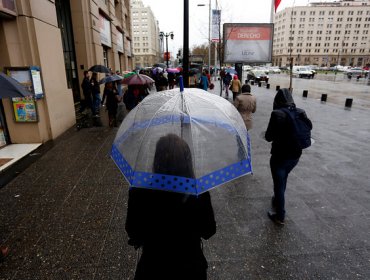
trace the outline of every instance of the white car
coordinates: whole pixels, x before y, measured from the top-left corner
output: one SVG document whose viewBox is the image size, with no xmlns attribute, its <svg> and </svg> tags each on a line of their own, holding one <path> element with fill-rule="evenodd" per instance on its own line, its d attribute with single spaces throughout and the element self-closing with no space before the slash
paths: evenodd
<svg viewBox="0 0 370 280">
<path fill-rule="evenodd" d="M 301 78 L 305 78 L 303 77 L 309 78 L 313 78 L 314 74 L 312 72 L 308 67 L 304 66 L 293 66 L 292 73 L 293 75 L 298 77 Z"/>
<path fill-rule="evenodd" d="M 280 74 L 281 72 L 281 70 L 277 67 L 270 67 L 269 70 L 270 73 Z"/>
</svg>

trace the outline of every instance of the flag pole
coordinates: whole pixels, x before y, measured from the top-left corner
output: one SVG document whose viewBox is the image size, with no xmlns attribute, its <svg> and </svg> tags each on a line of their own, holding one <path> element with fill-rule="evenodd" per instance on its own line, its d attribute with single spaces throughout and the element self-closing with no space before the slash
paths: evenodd
<svg viewBox="0 0 370 280">
<path fill-rule="evenodd" d="M 275 0 L 271 0 L 271 8 L 270 19 L 270 23 L 273 23 L 275 8 Z"/>
</svg>

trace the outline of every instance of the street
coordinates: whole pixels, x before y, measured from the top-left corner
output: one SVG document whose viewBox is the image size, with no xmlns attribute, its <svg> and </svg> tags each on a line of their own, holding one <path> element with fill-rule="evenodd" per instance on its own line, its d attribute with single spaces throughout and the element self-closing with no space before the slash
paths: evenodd
<svg viewBox="0 0 370 280">
<path fill-rule="evenodd" d="M 209 280 L 274 279 L 370 279 L 370 169 L 369 130 L 370 108 L 369 87 L 364 82 L 348 81 L 328 81 L 317 76 L 312 80 L 293 78 L 294 100 L 297 106 L 304 109 L 313 122 L 312 137 L 316 142 L 304 152 L 298 165 L 289 176 L 286 197 L 286 225 L 280 228 L 270 221 L 267 216 L 272 194 L 272 181 L 269 167 L 270 145 L 262 137 L 269 121 L 276 85 L 287 87 L 289 81 L 287 75 L 270 75 L 271 89 L 252 85 L 252 92 L 257 98 L 257 111 L 254 115 L 254 126 L 250 133 L 252 144 L 253 175 L 243 177 L 210 191 L 217 224 L 217 233 L 209 240 L 204 242 L 204 249 L 209 265 Z M 110 157 L 110 148 L 118 128 L 108 128 L 107 119 L 103 111 L 103 127 L 82 128 L 79 132 L 73 127 L 57 139 L 50 150 L 6 186 L 0 189 L 0 242 L 10 247 L 11 252 L 6 261 L 0 264 L 0 279 L 133 279 L 137 255 L 135 250 L 127 244 L 125 225 L 128 185 Z M 353 109 L 344 110 L 344 102 L 347 97 L 354 97 Z M 328 101 L 324 104 L 318 100 L 322 93 L 328 93 Z M 219 83 L 215 81 L 215 89 L 211 92 L 219 95 Z M 303 88 L 309 91 L 307 99 L 302 98 Z"/>
</svg>

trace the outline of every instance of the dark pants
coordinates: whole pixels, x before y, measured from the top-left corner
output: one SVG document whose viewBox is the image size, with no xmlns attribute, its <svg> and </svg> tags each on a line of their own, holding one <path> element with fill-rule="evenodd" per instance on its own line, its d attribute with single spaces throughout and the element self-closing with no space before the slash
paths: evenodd
<svg viewBox="0 0 370 280">
<path fill-rule="evenodd" d="M 233 101 L 235 101 L 237 95 L 239 95 L 239 92 L 233 92 Z"/>
<path fill-rule="evenodd" d="M 95 112 L 95 111 L 92 105 L 92 101 L 91 97 L 89 97 L 85 96 L 85 99 L 80 101 L 81 107 L 80 106 L 80 111 L 78 112 L 82 113 L 86 108 L 91 109 L 92 114 L 96 113 Z"/>
<path fill-rule="evenodd" d="M 270 165 L 274 186 L 274 197 L 272 203 L 276 210 L 277 218 L 283 222 L 285 218 L 285 192 L 287 183 L 287 179 L 289 174 L 293 168 L 297 165 L 299 159 L 282 159 L 271 156 L 270 161 Z"/>
</svg>

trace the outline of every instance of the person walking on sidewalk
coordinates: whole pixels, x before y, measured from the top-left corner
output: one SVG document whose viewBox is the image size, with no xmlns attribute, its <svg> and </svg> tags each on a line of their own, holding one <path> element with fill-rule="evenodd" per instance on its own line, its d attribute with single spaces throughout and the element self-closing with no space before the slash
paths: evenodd
<svg viewBox="0 0 370 280">
<path fill-rule="evenodd" d="M 90 81 L 90 82 L 92 89 L 93 104 L 94 110 L 94 115 L 99 115 L 101 101 L 100 90 L 100 85 L 98 79 L 98 74 L 95 72 L 94 72 Z"/>
<path fill-rule="evenodd" d="M 230 73 L 228 72 L 226 72 L 225 77 L 224 75 L 223 81 L 225 89 L 225 94 L 227 99 L 229 96 L 229 89 L 230 83 L 232 79 L 232 77 Z"/>
<path fill-rule="evenodd" d="M 268 142 L 272 142 L 270 165 L 274 188 L 274 195 L 272 198 L 272 210 L 268 211 L 268 217 L 277 224 L 284 225 L 285 215 L 285 192 L 287 183 L 288 175 L 298 163 L 299 160 L 302 153 L 302 149 L 297 141 L 296 131 L 294 131 L 293 124 L 288 115 L 284 110 L 286 108 L 299 110 L 300 114 L 304 114 L 304 116 L 307 120 L 308 125 L 312 130 L 312 124 L 305 114 L 304 110 L 296 108 L 291 93 L 288 89 L 285 88 L 278 91 L 274 99 L 273 108 L 266 133 L 265 134 L 265 138 Z"/>
<path fill-rule="evenodd" d="M 118 104 L 121 100 L 121 95 L 120 97 L 118 91 L 114 86 L 113 82 L 109 82 L 105 84 L 105 86 L 103 95 L 102 104 L 103 104 L 106 98 L 106 105 L 105 103 L 108 112 L 109 122 L 109 127 L 117 127 L 117 119 L 116 121 L 117 114 Z"/>
<path fill-rule="evenodd" d="M 250 130 L 252 127 L 252 113 L 256 113 L 256 97 L 251 94 L 251 89 L 250 85 L 246 84 L 245 83 L 242 87 L 242 93 L 236 97 L 235 102 L 234 100 L 234 105 L 241 115 L 243 119 L 246 126 L 247 130 Z"/>
<path fill-rule="evenodd" d="M 233 79 L 230 86 L 231 90 L 233 93 L 233 101 L 235 101 L 237 95 L 241 93 L 241 88 L 242 86 L 240 80 L 239 80 L 237 75 L 234 75 Z"/>
<path fill-rule="evenodd" d="M 202 73 L 201 78 L 200 76 L 200 81 L 199 86 L 200 88 L 206 91 L 208 90 L 209 84 L 208 78 L 205 69 Z"/>
<path fill-rule="evenodd" d="M 129 193 L 127 215 L 125 227 L 129 237 L 129 244 L 136 249 L 142 247 L 142 253 L 136 269 L 135 280 L 152 279 L 170 280 L 174 279 L 179 280 L 206 280 L 208 264 L 202 249 L 202 239 L 208 239 L 216 233 L 216 226 L 209 191 L 196 196 L 166 191 L 137 188 L 130 188 Z M 194 178 L 191 153 L 188 144 L 178 136 L 173 134 L 169 134 L 160 138 L 157 142 L 153 165 L 153 173 Z"/>
<path fill-rule="evenodd" d="M 92 116 L 93 115 L 95 115 L 95 111 L 92 102 L 92 89 L 89 78 L 89 73 L 88 71 L 84 71 L 84 78 L 81 84 L 81 86 L 83 93 L 84 99 L 81 105 L 80 112 L 81 113 L 87 108 L 91 109 Z"/>
</svg>

